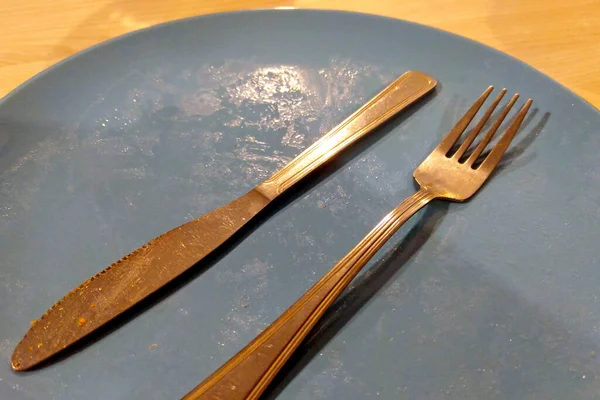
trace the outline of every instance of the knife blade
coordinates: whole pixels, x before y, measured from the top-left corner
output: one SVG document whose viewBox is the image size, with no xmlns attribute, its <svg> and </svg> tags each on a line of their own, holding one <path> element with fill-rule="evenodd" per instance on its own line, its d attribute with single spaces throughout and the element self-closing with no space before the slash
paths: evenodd
<svg viewBox="0 0 600 400">
<path fill-rule="evenodd" d="M 132 252 L 81 284 L 56 303 L 40 318 L 34 322 L 15 349 L 11 358 L 12 368 L 17 371 L 27 370 L 48 359 L 96 330 L 170 282 L 221 246 L 276 198 L 347 147 L 432 90 L 438 82 L 432 77 L 418 71 L 408 71 L 395 80 L 359 109 L 305 150 L 289 163 L 269 178 L 244 195 L 225 205 L 165 233 Z"/>
</svg>

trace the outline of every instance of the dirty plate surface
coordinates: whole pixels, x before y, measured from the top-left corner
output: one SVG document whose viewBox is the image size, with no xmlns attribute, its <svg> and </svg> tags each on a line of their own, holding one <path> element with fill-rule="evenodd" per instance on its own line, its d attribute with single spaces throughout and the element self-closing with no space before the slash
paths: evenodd
<svg viewBox="0 0 600 400">
<path fill-rule="evenodd" d="M 475 198 L 467 204 L 433 204 L 402 228 L 324 319 L 267 395 L 284 399 L 350 399 L 383 398 L 473 399 L 594 398 L 600 389 L 596 376 L 600 369 L 600 270 L 596 239 L 600 236 L 600 113 L 566 89 L 518 61 L 476 43 L 423 26 L 361 14 L 303 10 L 277 10 L 214 15 L 170 23 L 131 34 L 81 53 L 30 81 L 0 100 L 0 399 L 178 399 L 249 342 L 362 238 L 383 215 L 415 189 L 410 174 L 472 102 L 490 83 L 534 99 L 534 109 L 499 171 Z M 202 265 L 132 317 L 59 361 L 28 373 L 13 373 L 8 365 L 12 351 L 32 321 L 76 285 L 135 248 L 167 230 L 226 203 L 258 184 L 403 72 L 410 69 L 425 71 L 440 80 L 436 93 L 377 132 L 320 172 L 305 186 L 277 204 L 259 226 L 209 263 Z"/>
</svg>

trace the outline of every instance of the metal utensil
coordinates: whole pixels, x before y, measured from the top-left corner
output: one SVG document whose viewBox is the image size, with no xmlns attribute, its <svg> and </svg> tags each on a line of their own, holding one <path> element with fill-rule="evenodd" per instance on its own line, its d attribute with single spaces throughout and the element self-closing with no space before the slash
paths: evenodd
<svg viewBox="0 0 600 400">
<path fill-rule="evenodd" d="M 81 284 L 50 308 L 29 330 L 17 346 L 12 356 L 11 363 L 14 370 L 26 370 L 43 361 L 94 331 L 173 280 L 219 247 L 275 199 L 341 151 L 432 90 L 438 84 L 434 78 L 419 72 L 409 71 L 398 78 L 357 111 L 321 138 L 271 177 L 246 194 L 221 207 L 176 228 L 152 240 Z"/>
<path fill-rule="evenodd" d="M 378 225 L 321 279 L 275 321 L 248 345 L 204 381 L 185 396 L 183 400 L 202 399 L 226 399 L 230 400 L 257 399 L 303 340 L 329 307 L 358 273 L 383 245 L 404 223 L 429 202 L 436 199 L 462 202 L 470 198 L 483 184 L 491 174 L 516 134 L 532 103 L 531 98 L 526 102 L 499 141 L 479 164 L 479 158 L 518 98 L 518 94 L 514 95 L 495 122 L 469 155 L 467 151 L 479 134 L 506 92 L 502 90 L 481 119 L 456 150 L 458 140 L 492 91 L 494 87 L 489 87 L 473 105 L 442 141 L 414 172 L 414 177 L 420 186 L 419 190 L 405 200 L 380 221 Z"/>
</svg>

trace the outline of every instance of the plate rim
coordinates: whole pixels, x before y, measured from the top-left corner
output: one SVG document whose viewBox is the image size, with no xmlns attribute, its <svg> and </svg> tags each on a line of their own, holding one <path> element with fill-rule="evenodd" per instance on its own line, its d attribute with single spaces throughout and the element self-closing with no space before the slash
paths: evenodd
<svg viewBox="0 0 600 400">
<path fill-rule="evenodd" d="M 533 73 L 540 75 L 551 84 L 556 85 L 591 111 L 600 116 L 600 110 L 587 100 L 576 93 L 571 89 L 547 74 L 539 70 L 522 60 L 500 50 L 470 38 L 435 27 L 420 23 L 403 19 L 371 13 L 321 8 L 275 7 L 269 8 L 261 8 L 226 11 L 196 15 L 163 22 L 135 30 L 104 40 L 70 55 L 63 59 L 51 65 L 27 79 L 0 98 L 0 109 L 28 87 L 67 64 L 75 61 L 79 58 L 84 57 L 89 53 L 96 51 L 132 37 L 145 34 L 147 32 L 161 29 L 166 26 L 171 26 L 192 21 L 200 21 L 211 18 L 226 18 L 232 15 L 243 15 L 267 13 L 292 13 L 347 15 L 378 20 L 386 20 L 391 22 L 400 23 L 422 29 L 429 30 L 483 49 L 509 59 L 519 64 Z"/>
</svg>

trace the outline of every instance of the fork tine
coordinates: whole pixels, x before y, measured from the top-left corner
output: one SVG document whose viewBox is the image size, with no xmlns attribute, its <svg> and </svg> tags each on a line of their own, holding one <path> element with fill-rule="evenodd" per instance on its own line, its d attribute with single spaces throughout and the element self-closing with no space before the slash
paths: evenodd
<svg viewBox="0 0 600 400">
<path fill-rule="evenodd" d="M 459 160 L 464 154 L 481 131 L 483 127 L 490 117 L 505 94 L 507 89 L 502 89 L 502 90 L 488 109 L 485 114 L 473 130 L 461 145 L 460 147 L 453 156 L 454 160 Z"/>
<path fill-rule="evenodd" d="M 504 109 L 500 117 L 496 120 L 494 124 L 489 130 L 485 137 L 479 143 L 473 152 L 469 157 L 465 163 L 467 166 L 472 166 L 478 158 L 483 152 L 485 148 L 489 143 L 513 106 L 517 100 L 520 94 L 515 94 L 511 99 Z"/>
<path fill-rule="evenodd" d="M 436 148 L 435 150 L 442 152 L 445 156 L 449 152 L 453 145 L 455 144 L 481 107 L 489 95 L 492 91 L 494 87 L 490 86 L 477 100 L 452 129 Z"/>
<path fill-rule="evenodd" d="M 532 103 L 532 99 L 528 99 L 524 106 L 522 107 L 517 116 L 505 133 L 485 159 L 478 169 L 484 172 L 491 173 L 492 171 L 497 165 L 503 156 L 517 132 L 523 121 Z"/>
</svg>

